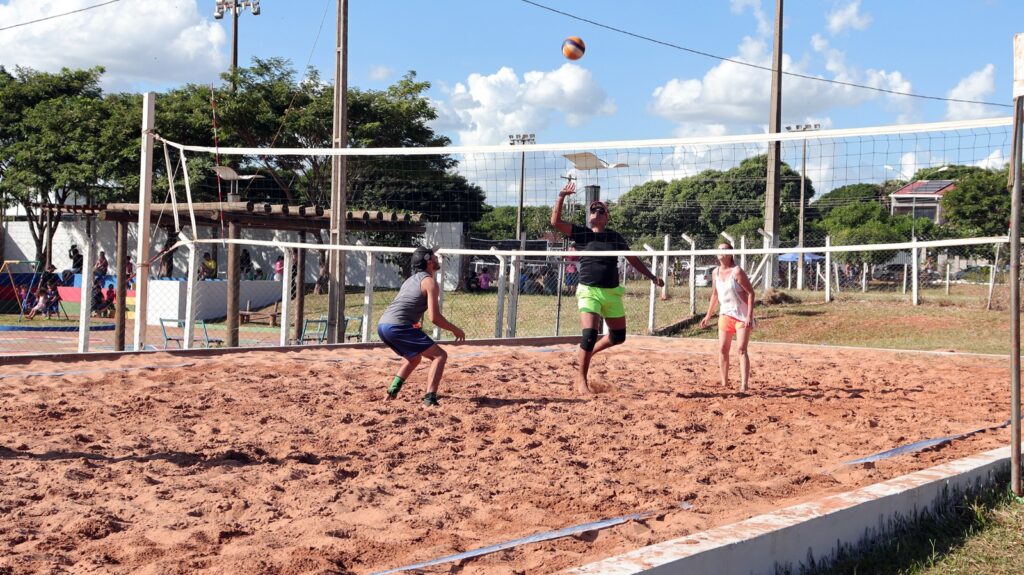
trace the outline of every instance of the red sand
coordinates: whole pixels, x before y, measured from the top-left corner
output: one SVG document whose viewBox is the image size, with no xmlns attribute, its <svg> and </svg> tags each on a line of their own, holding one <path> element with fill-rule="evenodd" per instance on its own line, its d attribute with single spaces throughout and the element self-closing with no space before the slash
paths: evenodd
<svg viewBox="0 0 1024 575">
<path fill-rule="evenodd" d="M 565 344 L 547 352 L 531 348 L 452 346 L 440 409 L 419 406 L 425 371 L 421 367 L 396 403 L 380 400 L 397 362 L 387 350 L 251 352 L 206 359 L 155 355 L 69 364 L 41 362 L 0 368 L 0 374 L 75 370 L 89 373 L 0 379 L 0 573 L 370 573 L 571 525 L 689 502 L 692 508 L 582 536 L 525 546 L 463 563 L 460 573 L 549 573 L 826 494 L 841 492 L 1007 443 L 1008 431 L 989 432 L 936 449 L 866 466 L 842 467 L 840 462 L 908 443 L 1005 421 L 1008 403 L 1008 361 L 1000 359 L 752 344 L 753 388 L 748 396 L 720 388 L 712 342 L 631 338 L 625 345 L 598 356 L 592 373 L 610 383 L 609 393 L 583 401 L 571 392 L 574 348 Z M 184 362 L 192 367 L 115 371 L 110 368 Z"/>
</svg>

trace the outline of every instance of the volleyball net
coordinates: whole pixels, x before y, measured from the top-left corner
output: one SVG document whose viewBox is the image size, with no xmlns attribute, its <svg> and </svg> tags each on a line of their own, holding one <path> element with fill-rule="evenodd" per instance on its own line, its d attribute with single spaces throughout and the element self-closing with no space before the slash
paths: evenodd
<svg viewBox="0 0 1024 575">
<path fill-rule="evenodd" d="M 609 227 L 623 235 L 631 251 L 617 253 L 630 333 L 660 333 L 706 310 L 718 246 L 725 240 L 760 292 L 773 289 L 805 302 L 871 298 L 907 303 L 936 302 L 998 309 L 1006 299 L 1008 193 L 1006 183 L 1011 137 L 1011 118 L 831 131 L 805 124 L 788 133 L 600 143 L 533 144 L 529 135 L 516 135 L 508 145 L 436 148 L 256 149 L 193 146 L 157 138 L 150 226 L 150 254 L 132 260 L 148 267 L 146 311 L 146 344 L 157 348 L 228 343 L 245 347 L 325 342 L 329 259 L 345 254 L 345 310 L 337 312 L 348 341 L 374 341 L 376 321 L 409 273 L 409 254 L 418 245 L 434 247 L 443 258 L 443 313 L 474 338 L 570 335 L 579 331 L 575 295 L 583 246 L 574 246 L 549 225 L 559 190 L 571 180 L 578 190 L 564 202 L 563 219 L 587 226 L 587 205 L 599 199 L 610 207 Z M 768 147 L 779 143 L 780 221 L 775 238 L 768 237 L 764 220 Z M 331 171 L 337 156 L 344 160 L 345 207 L 331 205 Z M 657 289 L 624 259 L 636 255 L 667 284 Z M 330 245 L 331 216 L 340 214 L 346 226 L 344 245 Z M 240 269 L 237 301 L 229 301 L 229 253 Z M 981 215 L 971 202 L 988 196 Z"/>
</svg>

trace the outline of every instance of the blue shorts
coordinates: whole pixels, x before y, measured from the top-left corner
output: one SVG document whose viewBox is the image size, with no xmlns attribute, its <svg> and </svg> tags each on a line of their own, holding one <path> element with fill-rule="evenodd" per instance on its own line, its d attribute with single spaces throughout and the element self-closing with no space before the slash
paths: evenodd
<svg viewBox="0 0 1024 575">
<path fill-rule="evenodd" d="M 395 353 L 404 358 L 409 359 L 419 355 L 431 347 L 436 343 L 420 329 L 409 325 L 387 324 L 379 324 L 377 332 L 381 340 L 389 346 Z"/>
</svg>

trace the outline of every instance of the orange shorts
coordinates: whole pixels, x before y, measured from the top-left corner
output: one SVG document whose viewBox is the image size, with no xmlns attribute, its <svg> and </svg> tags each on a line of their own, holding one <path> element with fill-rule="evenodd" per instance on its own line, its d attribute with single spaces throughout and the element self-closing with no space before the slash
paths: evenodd
<svg viewBox="0 0 1024 575">
<path fill-rule="evenodd" d="M 747 322 L 743 322 L 733 317 L 725 315 L 719 315 L 718 322 L 719 331 L 734 335 L 738 329 L 746 329 L 748 326 Z"/>
</svg>

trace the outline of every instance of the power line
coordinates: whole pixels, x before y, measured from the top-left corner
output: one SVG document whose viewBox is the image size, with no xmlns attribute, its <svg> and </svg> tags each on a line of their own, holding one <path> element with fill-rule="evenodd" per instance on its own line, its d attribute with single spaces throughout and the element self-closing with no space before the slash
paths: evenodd
<svg viewBox="0 0 1024 575">
<path fill-rule="evenodd" d="M 121 1 L 119 0 L 108 0 L 108 1 L 67 12 L 53 15 L 38 19 L 24 22 L 0 28 L 0 31 L 4 31 L 15 28 L 41 22 L 66 16 L 109 5 Z"/>
<path fill-rule="evenodd" d="M 566 12 L 549 7 L 531 0 L 521 0 L 522 2 L 580 21 L 602 28 L 643 40 L 708 58 L 767 71 L 774 72 L 773 68 L 721 56 L 660 40 L 601 23 Z M 818 77 L 795 72 L 781 71 L 784 75 L 833 84 L 875 91 L 895 95 L 924 99 L 951 102 L 977 104 L 1010 108 L 1013 105 L 992 102 L 941 97 L 902 92 L 878 87 Z"/>
</svg>

